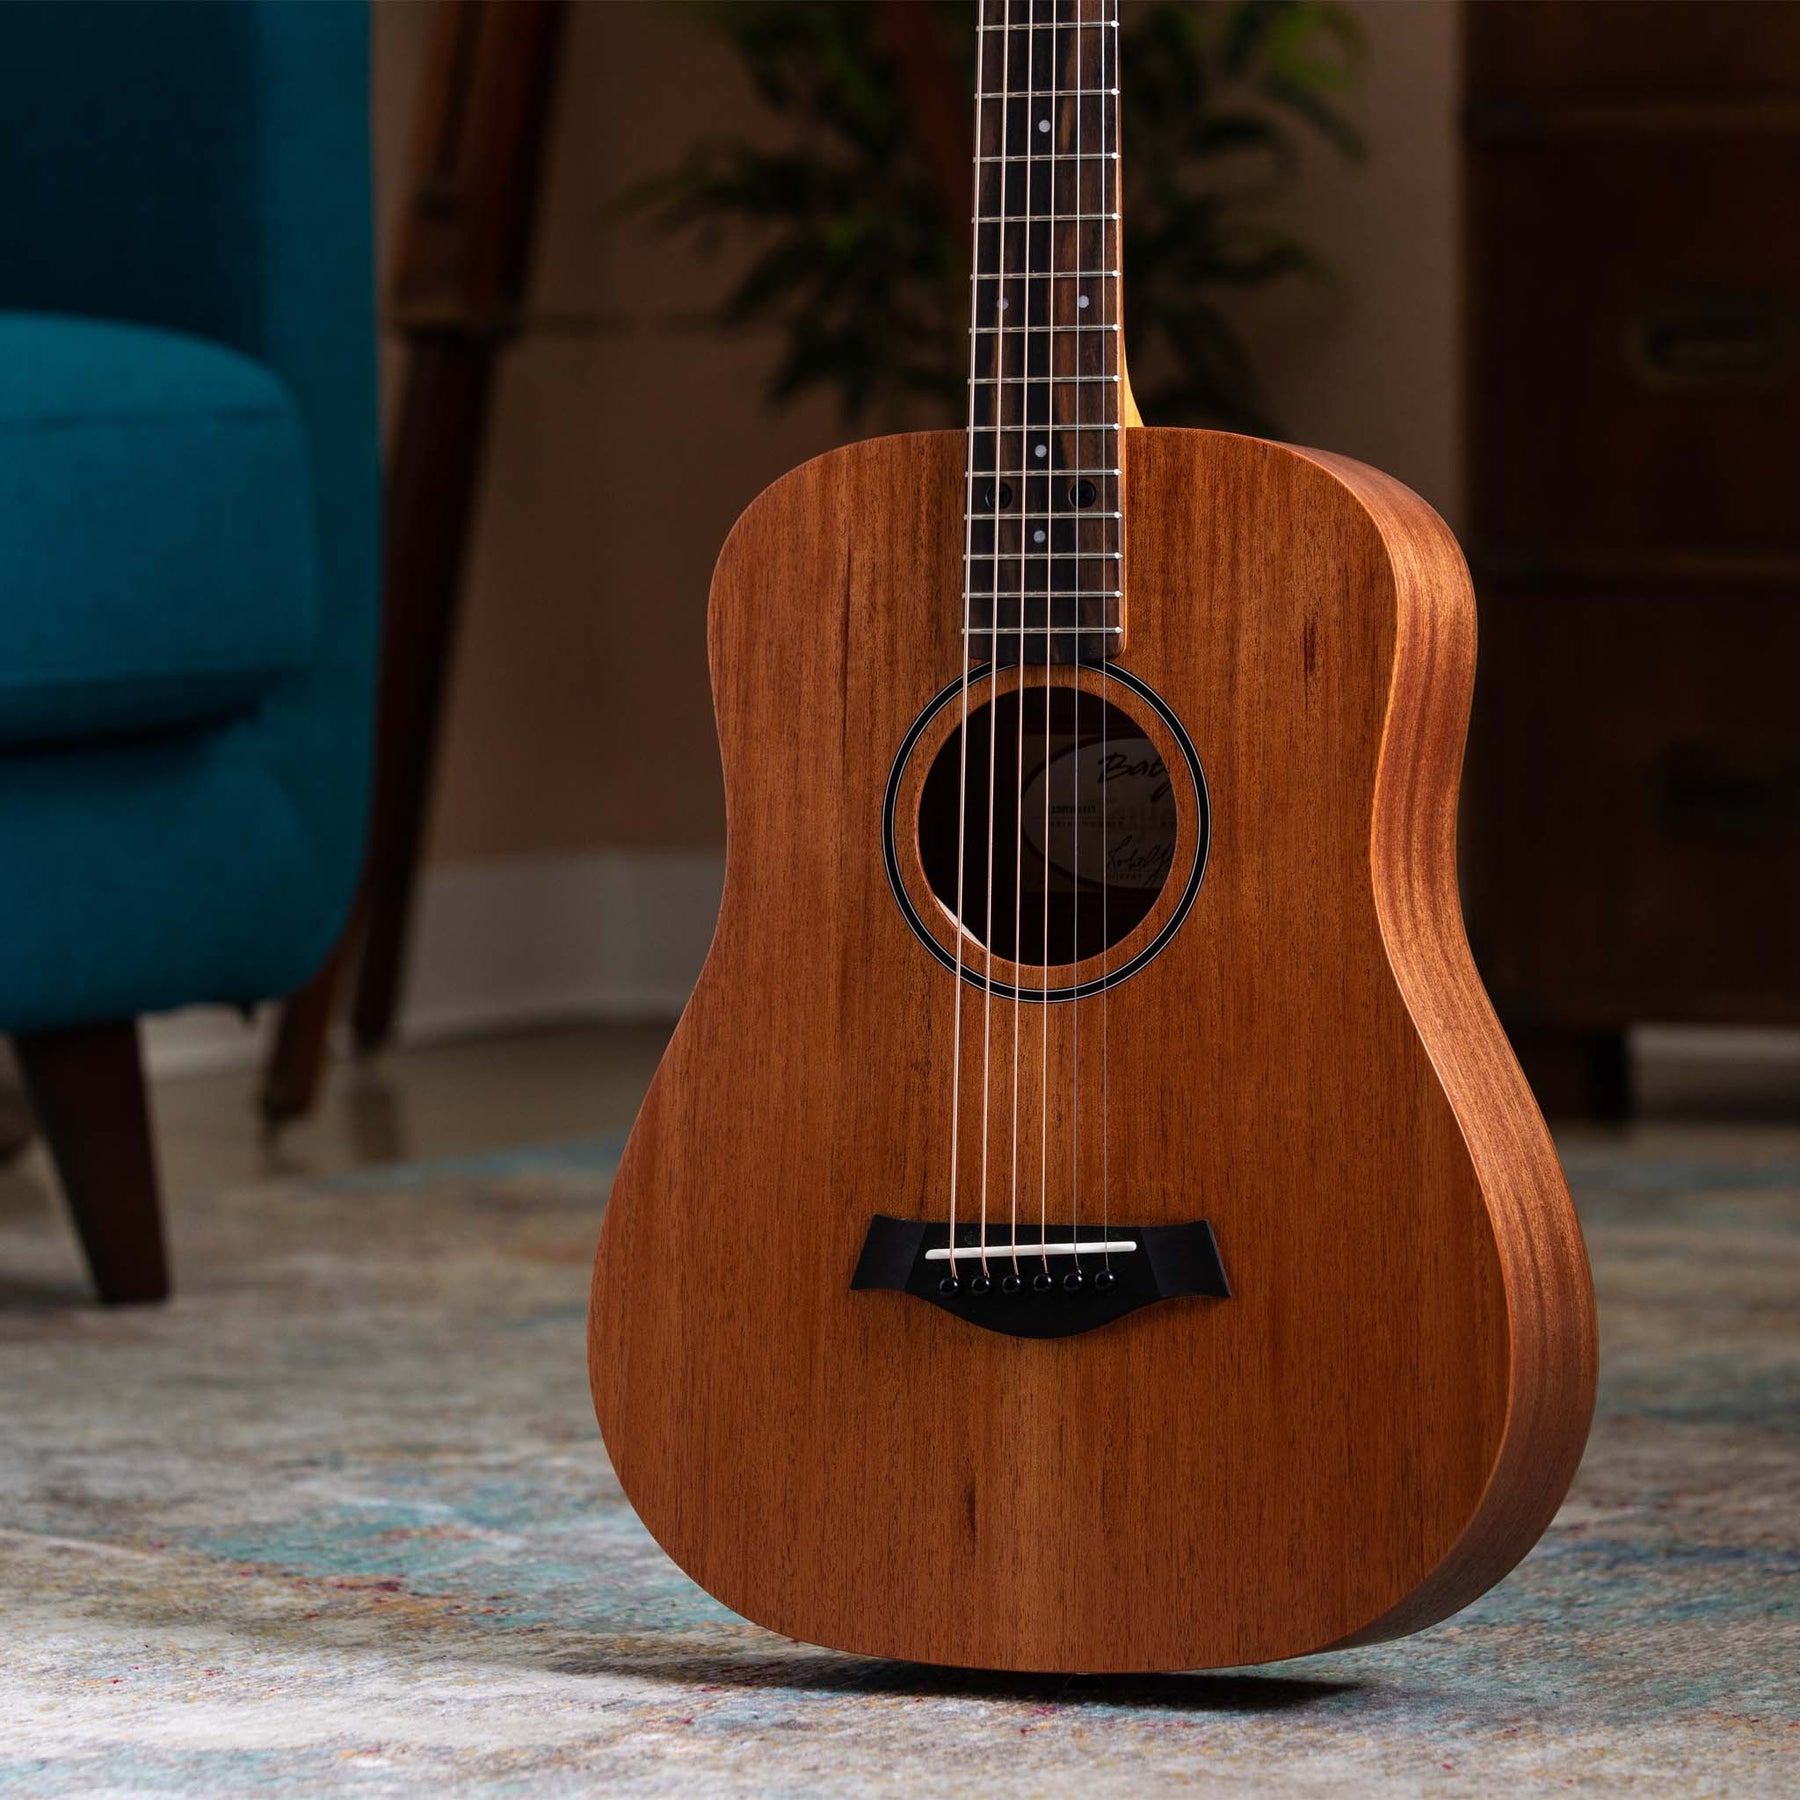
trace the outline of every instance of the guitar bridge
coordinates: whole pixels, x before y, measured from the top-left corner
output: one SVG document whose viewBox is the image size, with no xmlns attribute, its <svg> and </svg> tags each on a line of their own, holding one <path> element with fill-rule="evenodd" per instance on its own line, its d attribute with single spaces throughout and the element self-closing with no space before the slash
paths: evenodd
<svg viewBox="0 0 1800 1800">
<path fill-rule="evenodd" d="M 908 1293 L 986 1330 L 1027 1338 L 1063 1337 L 1095 1329 L 1144 1306 L 1179 1297 L 1230 1298 L 1230 1289 L 1210 1224 L 1204 1220 L 1165 1226 L 1115 1226 L 1056 1232 L 1043 1238 L 1012 1233 L 983 1242 L 977 1225 L 959 1225 L 953 1245 L 947 1223 L 878 1216 L 872 1218 L 850 1286 L 858 1290 L 884 1289 Z"/>
</svg>

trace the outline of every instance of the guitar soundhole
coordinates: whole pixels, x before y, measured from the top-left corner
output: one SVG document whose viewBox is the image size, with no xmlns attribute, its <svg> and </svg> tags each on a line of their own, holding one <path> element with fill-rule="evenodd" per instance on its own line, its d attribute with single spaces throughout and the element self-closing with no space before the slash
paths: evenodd
<svg viewBox="0 0 1800 1800">
<path fill-rule="evenodd" d="M 971 708 L 967 729 L 966 804 L 963 732 L 959 723 L 939 749 L 921 787 L 917 839 L 922 867 L 932 892 L 954 919 L 958 909 L 958 821 L 962 822 L 962 916 L 966 931 L 997 958 L 1033 965 L 1067 966 L 1101 954 L 1124 940 L 1152 912 L 1173 868 L 1179 827 L 1176 792 L 1160 753 L 1131 715 L 1095 694 L 1066 687 L 1025 686 Z"/>
</svg>

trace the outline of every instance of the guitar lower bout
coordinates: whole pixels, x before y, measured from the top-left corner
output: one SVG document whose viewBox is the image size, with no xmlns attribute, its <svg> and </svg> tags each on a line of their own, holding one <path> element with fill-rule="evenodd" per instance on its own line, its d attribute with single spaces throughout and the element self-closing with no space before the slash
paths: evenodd
<svg viewBox="0 0 1800 1800">
<path fill-rule="evenodd" d="M 1134 428 L 1124 433 L 1125 652 L 1103 668 L 965 655 L 965 437 L 930 433 L 853 445 L 798 468 L 750 506 L 725 546 L 712 587 L 710 649 L 728 806 L 727 884 L 714 946 L 624 1154 L 594 1272 L 590 1358 L 597 1413 L 619 1478 L 646 1525 L 679 1566 L 739 1614 L 790 1636 L 852 1652 L 991 1669 L 1115 1671 L 1238 1666 L 1404 1633 L 1448 1615 L 1498 1580 L 1542 1533 L 1575 1470 L 1593 1400 L 1593 1313 L 1583 1250 L 1555 1153 L 1469 961 L 1454 883 L 1455 797 L 1475 651 L 1472 600 L 1454 540 L 1422 501 L 1353 462 L 1227 434 Z"/>
</svg>

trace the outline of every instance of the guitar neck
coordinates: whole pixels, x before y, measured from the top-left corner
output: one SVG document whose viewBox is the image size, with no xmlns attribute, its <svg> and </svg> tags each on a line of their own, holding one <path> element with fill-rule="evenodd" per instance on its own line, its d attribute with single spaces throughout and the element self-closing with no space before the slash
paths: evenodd
<svg viewBox="0 0 1800 1800">
<path fill-rule="evenodd" d="M 1122 425 L 1127 416 L 1120 310 L 1118 0 L 982 0 L 977 71 L 965 593 L 965 627 L 971 660 L 998 664 L 1095 661 L 1118 654 L 1125 638 Z"/>
</svg>

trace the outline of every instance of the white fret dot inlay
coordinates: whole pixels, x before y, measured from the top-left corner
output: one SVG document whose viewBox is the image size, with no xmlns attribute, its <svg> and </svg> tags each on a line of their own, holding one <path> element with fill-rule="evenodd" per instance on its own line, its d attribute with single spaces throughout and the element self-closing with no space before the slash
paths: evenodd
<svg viewBox="0 0 1800 1800">
<path fill-rule="evenodd" d="M 1041 529 L 1034 531 L 1034 541 L 1041 544 L 1046 540 L 1046 533 Z"/>
<path fill-rule="evenodd" d="M 1037 458 L 1044 458 L 1047 453 L 1046 445 L 1040 444 L 1035 447 L 1034 454 Z"/>
<path fill-rule="evenodd" d="M 1090 303 L 1089 297 L 1085 294 L 1078 297 L 1077 303 L 1079 308 L 1084 309 L 1088 308 Z"/>
<path fill-rule="evenodd" d="M 1040 132 L 1047 133 L 1050 129 L 1050 123 L 1048 119 L 1041 119 L 1038 123 L 1038 128 Z"/>
</svg>

